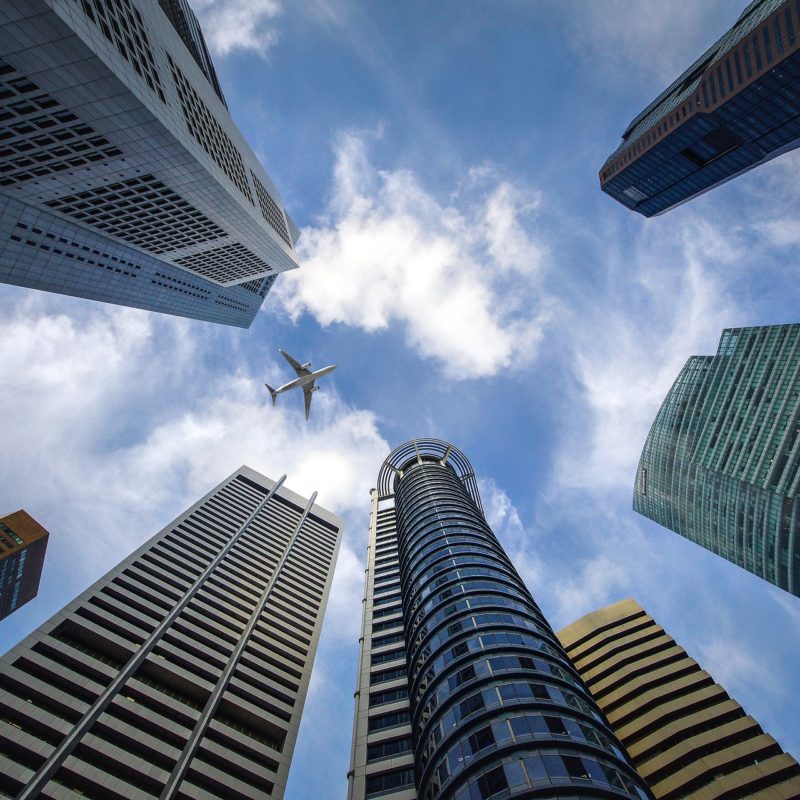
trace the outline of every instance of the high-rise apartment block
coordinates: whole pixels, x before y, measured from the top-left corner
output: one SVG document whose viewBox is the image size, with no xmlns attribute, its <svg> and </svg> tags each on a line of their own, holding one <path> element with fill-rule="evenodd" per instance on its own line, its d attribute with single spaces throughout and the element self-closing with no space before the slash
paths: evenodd
<svg viewBox="0 0 800 800">
<path fill-rule="evenodd" d="M 200 27 L 186 0 L 5 0 L 0 7 L 0 282 L 244 327 L 250 324 L 278 273 L 298 266 L 294 246 L 299 231 L 285 213 L 279 193 L 230 117 Z"/>
<path fill-rule="evenodd" d="M 716 356 L 693 356 L 686 363 L 659 410 L 643 448 L 635 481 L 633 504 L 634 510 L 799 597 L 800 591 L 800 324 L 724 330 Z"/>
<path fill-rule="evenodd" d="M 800 10 L 797 0 L 752 0 L 734 25 L 628 125 L 621 144 L 599 171 L 602 190 L 631 209 L 649 217 L 661 213 L 783 153 L 800 145 Z"/>
<path fill-rule="evenodd" d="M 462 453 L 447 442 L 420 438 L 397 447 L 382 465 L 372 499 L 366 586 L 348 797 L 353 800 L 391 796 L 392 800 L 473 800 L 546 797 L 646 798 L 648 793 L 486 521 L 472 468 Z"/>
<path fill-rule="evenodd" d="M 761 800 L 796 800 L 800 795 L 800 766 L 697 664 L 633 599 L 627 599 L 587 615 L 557 633 L 573 662 L 657 800 L 723 800 L 751 798 Z"/>
<path fill-rule="evenodd" d="M 24 510 L 20 510 L 11 514 L 0 517 L 0 620 L 37 596 L 49 533 Z"/>
<path fill-rule="evenodd" d="M 340 520 L 313 502 L 304 498 L 248 468 L 242 467 L 0 659 L 0 795 L 25 800 L 261 800 L 283 796 L 340 540 Z"/>
</svg>

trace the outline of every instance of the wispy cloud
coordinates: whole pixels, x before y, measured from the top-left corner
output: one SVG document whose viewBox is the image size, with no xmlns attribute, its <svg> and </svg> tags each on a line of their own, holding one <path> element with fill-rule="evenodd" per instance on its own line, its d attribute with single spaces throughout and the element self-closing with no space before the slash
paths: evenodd
<svg viewBox="0 0 800 800">
<path fill-rule="evenodd" d="M 575 49 L 589 60 L 597 74 L 627 81 L 632 77 L 641 85 L 643 79 L 663 83 L 664 87 L 681 73 L 737 19 L 742 9 L 742 0 L 709 0 L 703 3 L 642 3 L 637 0 L 611 0 L 601 3 L 570 0 L 560 5 Z"/>
<path fill-rule="evenodd" d="M 782 693 L 782 688 L 774 681 L 771 673 L 760 654 L 753 652 L 742 642 L 740 637 L 724 637 L 718 635 L 700 644 L 700 662 L 702 667 L 712 675 L 715 680 L 735 697 L 738 689 L 755 685 L 760 686 L 761 690 Z"/>
<path fill-rule="evenodd" d="M 534 590 L 539 584 L 543 574 L 542 562 L 536 551 L 536 543 L 530 532 L 523 524 L 518 510 L 506 492 L 491 479 L 484 477 L 479 480 L 479 490 L 486 520 L 501 543 L 521 577 L 528 587 Z"/>
<path fill-rule="evenodd" d="M 278 32 L 275 23 L 276 19 L 283 11 L 281 0 L 194 0 L 192 5 L 201 23 L 205 37 L 211 49 L 216 53 L 223 56 L 235 50 L 249 50 L 264 54 L 278 39 Z"/>
<path fill-rule="evenodd" d="M 516 359 L 523 363 L 532 361 L 551 314 L 550 302 L 540 286 L 546 260 L 546 247 L 532 230 L 539 199 L 535 193 L 496 177 L 488 170 L 474 170 L 462 192 L 444 202 L 425 189 L 416 175 L 407 171 L 380 171 L 370 164 L 364 138 L 353 134 L 339 137 L 333 191 L 326 213 L 317 226 L 305 228 L 300 247 L 303 270 L 283 277 L 277 293 L 294 320 L 309 312 L 323 325 L 345 323 L 373 333 L 395 322 L 403 326 L 408 344 L 423 357 L 436 360 L 447 375 L 461 378 L 493 375 Z"/>
<path fill-rule="evenodd" d="M 565 442 L 557 462 L 556 480 L 560 485 L 595 490 L 631 487 L 641 447 L 658 408 L 685 361 L 693 354 L 713 354 L 722 328 L 747 322 L 730 293 L 727 281 L 742 265 L 737 261 L 735 237 L 700 221 L 686 221 L 671 226 L 668 233 L 650 224 L 639 236 L 629 257 L 637 271 L 622 278 L 619 265 L 610 257 L 598 264 L 606 279 L 602 301 L 593 296 L 582 298 L 565 321 L 564 337 L 573 354 L 570 360 L 578 386 L 575 416 L 564 433 Z M 612 242 L 596 241 L 599 252 L 614 253 Z"/>
</svg>

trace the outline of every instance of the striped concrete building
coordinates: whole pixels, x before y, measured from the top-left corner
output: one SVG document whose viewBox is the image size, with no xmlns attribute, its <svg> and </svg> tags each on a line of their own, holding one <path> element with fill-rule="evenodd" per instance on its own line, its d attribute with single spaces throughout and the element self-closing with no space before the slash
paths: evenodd
<svg viewBox="0 0 800 800">
<path fill-rule="evenodd" d="M 633 600 L 627 599 L 586 615 L 557 633 L 562 643 L 641 775 L 647 781 L 657 800 L 694 800 L 793 800 L 800 797 L 800 766 L 752 717 Z"/>
<path fill-rule="evenodd" d="M 283 796 L 340 540 L 340 520 L 315 503 L 316 493 L 308 500 L 248 468 L 242 467 L 0 659 L 0 797 L 37 800 L 256 800 Z"/>
</svg>

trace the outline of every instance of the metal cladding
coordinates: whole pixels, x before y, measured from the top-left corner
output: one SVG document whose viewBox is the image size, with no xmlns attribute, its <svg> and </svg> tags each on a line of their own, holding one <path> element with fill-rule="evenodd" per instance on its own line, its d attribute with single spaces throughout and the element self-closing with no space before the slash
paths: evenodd
<svg viewBox="0 0 800 800">
<path fill-rule="evenodd" d="M 297 230 L 285 213 L 278 191 L 229 115 L 199 24 L 186 0 L 5 0 L 0 9 L 0 282 L 243 327 L 249 326 L 279 272 L 298 267 L 294 246 Z"/>
<path fill-rule="evenodd" d="M 766 800 L 789 800 L 800 797 L 800 766 L 713 679 L 633 599 L 626 599 L 584 616 L 558 633 L 564 647 L 641 774 L 658 800 L 674 800 L 690 797 L 700 800 L 720 800 L 733 797 Z"/>
<path fill-rule="evenodd" d="M 91 800 L 258 800 L 283 796 L 340 540 L 340 520 L 305 498 L 243 466 L 221 484 L 0 659 L 0 795 L 25 800 L 84 798 Z"/>
<path fill-rule="evenodd" d="M 565 794 L 599 798 L 647 798 L 648 794 L 483 516 L 473 470 L 462 453 L 444 441 L 415 440 L 394 450 L 381 469 L 378 490 L 373 493 L 373 513 L 349 797 L 353 800 L 390 796 L 404 800 L 480 800 L 493 797 L 536 798 Z"/>
<path fill-rule="evenodd" d="M 734 26 L 727 32 L 633 120 L 623 134 L 623 141 L 600 170 L 601 189 L 629 208 L 648 217 L 662 213 L 746 171 L 798 146 L 800 139 L 800 9 L 797 0 L 754 0 L 745 9 Z"/>
<path fill-rule="evenodd" d="M 645 442 L 636 476 L 633 499 L 634 510 L 791 593 L 800 596 L 800 372 L 800 324 L 724 330 L 716 356 L 693 356 L 688 360 L 660 408 Z"/>
</svg>

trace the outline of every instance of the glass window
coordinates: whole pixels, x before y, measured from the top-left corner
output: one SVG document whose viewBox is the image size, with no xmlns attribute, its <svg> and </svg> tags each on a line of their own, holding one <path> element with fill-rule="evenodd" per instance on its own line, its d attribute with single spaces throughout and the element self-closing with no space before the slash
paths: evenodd
<svg viewBox="0 0 800 800">
<path fill-rule="evenodd" d="M 554 716 L 545 716 L 544 719 L 550 733 L 557 735 L 567 735 L 567 730 L 562 719 Z"/>
<path fill-rule="evenodd" d="M 570 755 L 563 755 L 562 759 L 569 777 L 576 779 L 589 779 L 590 776 L 588 771 L 579 757 Z"/>
<path fill-rule="evenodd" d="M 503 767 L 499 766 L 484 774 L 478 779 L 477 784 L 481 798 L 485 800 L 509 788 L 505 773 Z"/>
<path fill-rule="evenodd" d="M 595 761 L 584 757 L 583 760 L 584 765 L 592 779 L 603 783 L 607 783 L 608 779 L 602 765 Z"/>
<path fill-rule="evenodd" d="M 515 687 L 513 684 L 505 684 L 498 687 L 501 698 L 504 702 L 516 699 L 517 695 Z"/>
<path fill-rule="evenodd" d="M 521 761 L 516 760 L 509 763 L 504 764 L 504 768 L 508 785 L 512 790 L 516 787 L 526 785 L 527 783 Z"/>
<path fill-rule="evenodd" d="M 531 782 L 544 781 L 548 781 L 548 773 L 545 767 L 542 757 L 538 755 L 523 758 L 523 763 Z"/>
<path fill-rule="evenodd" d="M 545 686 L 540 684 L 530 684 L 531 691 L 534 698 L 544 700 L 549 700 L 550 696 Z"/>
<path fill-rule="evenodd" d="M 504 720 L 493 724 L 492 727 L 493 734 L 496 742 L 500 742 L 505 741 L 511 738 L 511 735 L 508 726 L 507 721 Z"/>
<path fill-rule="evenodd" d="M 515 737 L 516 738 L 523 737 L 527 737 L 531 731 L 528 717 L 515 717 L 510 720 L 511 728 Z"/>
<path fill-rule="evenodd" d="M 459 709 L 462 718 L 480 709 L 484 708 L 484 702 L 481 694 L 476 694 L 461 702 Z"/>
<path fill-rule="evenodd" d="M 474 754 L 485 748 L 490 746 L 495 743 L 493 732 L 491 726 L 486 726 L 468 737 L 467 742 L 468 749 Z"/>
<path fill-rule="evenodd" d="M 542 755 L 542 759 L 547 773 L 550 777 L 567 777 L 568 775 L 565 765 L 560 755 L 550 753 Z"/>
</svg>

